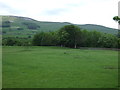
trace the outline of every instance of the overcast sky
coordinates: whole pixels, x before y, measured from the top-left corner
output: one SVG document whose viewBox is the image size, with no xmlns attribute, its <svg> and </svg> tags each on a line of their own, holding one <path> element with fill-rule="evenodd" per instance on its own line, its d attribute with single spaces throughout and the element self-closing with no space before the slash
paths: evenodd
<svg viewBox="0 0 120 90">
<path fill-rule="evenodd" d="M 41 21 L 45 21 L 62 22 L 70 22 L 76 24 L 96 24 L 105 26 L 113 28 L 118 28 L 118 24 L 112 19 L 113 17 L 118 15 L 118 1 L 120 0 L 0 0 L 0 15 L 10 15 L 21 16 L 28 17 Z"/>
</svg>

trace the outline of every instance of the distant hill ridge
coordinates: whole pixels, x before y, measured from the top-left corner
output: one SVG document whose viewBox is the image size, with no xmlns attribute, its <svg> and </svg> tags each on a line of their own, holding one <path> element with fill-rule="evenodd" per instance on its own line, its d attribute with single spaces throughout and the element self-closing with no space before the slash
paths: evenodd
<svg viewBox="0 0 120 90">
<path fill-rule="evenodd" d="M 0 16 L 1 17 L 2 17 L 2 22 L 4 25 L 4 27 L 1 24 L 0 26 L 2 26 L 3 27 L 3 31 L 8 32 L 3 35 L 17 35 L 19 31 L 19 35 L 26 34 L 30 34 L 31 36 L 33 32 L 38 32 L 42 31 L 46 32 L 50 31 L 54 31 L 58 30 L 62 27 L 66 25 L 69 25 L 73 23 L 65 22 L 56 22 L 42 21 L 38 21 L 34 19 L 26 17 L 17 16 Z M 89 31 L 95 30 L 101 32 L 113 34 L 117 34 L 118 33 L 118 29 L 115 29 L 99 25 L 91 24 L 83 24 L 85 25 L 77 24 L 73 24 L 79 26 L 82 30 L 85 29 Z"/>
</svg>

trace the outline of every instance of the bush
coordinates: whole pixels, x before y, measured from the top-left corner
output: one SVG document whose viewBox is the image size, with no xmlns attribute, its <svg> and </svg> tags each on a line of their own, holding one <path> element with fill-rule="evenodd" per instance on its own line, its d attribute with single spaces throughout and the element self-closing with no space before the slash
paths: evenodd
<svg viewBox="0 0 120 90">
<path fill-rule="evenodd" d="M 3 29 L 5 27 L 10 27 L 10 21 L 3 21 L 2 24 Z"/>
<path fill-rule="evenodd" d="M 17 30 L 25 30 L 22 28 L 17 28 Z"/>
<path fill-rule="evenodd" d="M 40 28 L 40 26 L 34 23 L 27 22 L 23 22 L 23 24 L 27 26 L 28 29 L 36 29 Z"/>
</svg>

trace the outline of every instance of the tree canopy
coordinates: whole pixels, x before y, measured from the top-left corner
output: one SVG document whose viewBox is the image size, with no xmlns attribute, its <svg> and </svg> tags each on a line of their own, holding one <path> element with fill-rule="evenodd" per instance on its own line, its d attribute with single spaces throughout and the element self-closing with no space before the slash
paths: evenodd
<svg viewBox="0 0 120 90">
<path fill-rule="evenodd" d="M 80 28 L 74 25 L 67 25 L 65 26 L 59 30 L 59 34 L 61 45 L 68 46 L 76 48 L 78 43 L 79 43 L 79 42 L 81 38 L 80 39 L 81 34 L 80 36 L 81 33 Z"/>
<path fill-rule="evenodd" d="M 118 16 L 114 16 L 113 19 L 114 20 L 118 22 L 120 25 L 120 18 Z"/>
</svg>

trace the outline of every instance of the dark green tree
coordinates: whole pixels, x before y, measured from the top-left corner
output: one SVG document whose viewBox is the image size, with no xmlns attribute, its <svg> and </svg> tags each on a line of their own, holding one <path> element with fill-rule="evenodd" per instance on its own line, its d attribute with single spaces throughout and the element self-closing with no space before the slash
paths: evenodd
<svg viewBox="0 0 120 90">
<path fill-rule="evenodd" d="M 33 45 L 38 46 L 52 46 L 50 45 L 54 46 L 57 45 L 58 41 L 58 38 L 56 33 L 54 32 L 41 32 L 37 34 L 33 37 Z"/>
<path fill-rule="evenodd" d="M 43 42 L 43 40 L 45 33 L 43 32 L 41 32 L 39 33 L 35 35 L 34 34 L 33 41 L 33 45 L 37 46 L 41 46 Z"/>
<path fill-rule="evenodd" d="M 77 48 L 78 43 L 81 39 L 81 32 L 80 28 L 74 25 L 67 25 L 65 26 L 59 30 L 59 36 L 61 45 L 65 45 L 65 46 Z"/>
<path fill-rule="evenodd" d="M 109 34 L 102 34 L 98 41 L 99 45 L 99 47 L 112 48 L 117 48 L 118 45 L 117 38 L 116 36 Z"/>
<path fill-rule="evenodd" d="M 15 40 L 11 38 L 7 38 L 6 41 L 6 45 L 9 46 L 14 46 L 16 42 Z"/>
<path fill-rule="evenodd" d="M 118 16 L 114 16 L 116 17 L 113 17 L 113 20 L 117 21 L 120 25 L 120 18 Z"/>
</svg>

